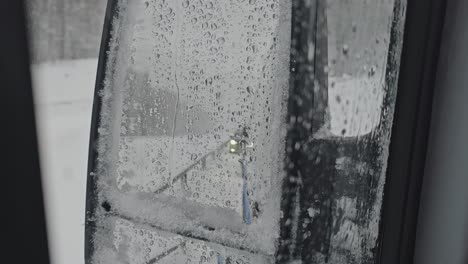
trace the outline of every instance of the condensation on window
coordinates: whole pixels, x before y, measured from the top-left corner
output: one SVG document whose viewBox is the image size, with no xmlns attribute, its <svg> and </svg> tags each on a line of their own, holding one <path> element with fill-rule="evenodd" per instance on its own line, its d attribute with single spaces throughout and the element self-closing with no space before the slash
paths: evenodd
<svg viewBox="0 0 468 264">
<path fill-rule="evenodd" d="M 97 205 L 88 214 L 88 225 L 94 226 L 87 242 L 92 251 L 87 263 L 372 263 L 377 238 L 386 162 L 395 97 L 404 5 L 398 0 L 309 1 L 253 0 L 147 0 L 118 1 L 111 27 L 111 38 L 108 48 L 100 116 L 97 165 L 90 174 L 95 184 L 88 199 Z"/>
</svg>

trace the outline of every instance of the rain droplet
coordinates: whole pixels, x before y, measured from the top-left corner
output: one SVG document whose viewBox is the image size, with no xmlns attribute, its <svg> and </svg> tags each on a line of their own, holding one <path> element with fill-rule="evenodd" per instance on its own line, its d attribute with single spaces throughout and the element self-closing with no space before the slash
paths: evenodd
<svg viewBox="0 0 468 264">
<path fill-rule="evenodd" d="M 217 43 L 220 45 L 222 45 L 226 42 L 225 41 L 224 37 L 221 37 L 217 39 Z"/>
<path fill-rule="evenodd" d="M 374 76 L 376 71 L 374 66 L 371 66 L 368 72 L 368 75 L 369 77 Z"/>
<path fill-rule="evenodd" d="M 210 0 L 210 2 L 206 3 L 206 5 L 205 5 L 207 9 L 209 9 L 213 8 L 213 4 Z"/>
<path fill-rule="evenodd" d="M 347 55 L 349 51 L 349 48 L 347 44 L 344 44 L 342 48 L 342 51 L 344 55 Z"/>
</svg>

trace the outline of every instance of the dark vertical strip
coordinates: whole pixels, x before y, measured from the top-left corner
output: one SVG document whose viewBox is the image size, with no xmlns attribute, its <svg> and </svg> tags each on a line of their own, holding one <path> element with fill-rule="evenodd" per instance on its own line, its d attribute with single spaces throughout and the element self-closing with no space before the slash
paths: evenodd
<svg viewBox="0 0 468 264">
<path fill-rule="evenodd" d="M 33 96 L 29 66 L 29 58 L 23 1 L 0 1 L 0 33 L 2 37 L 0 44 L 0 82 L 2 86 L 2 106 L 6 106 L 2 112 L 2 132 L 7 132 L 2 137 L 2 179 L 2 193 L 6 193 L 5 200 L 2 204 L 2 218 L 7 221 L 2 231 L 2 239 L 7 248 L 2 248 L 2 263 L 49 263 L 49 257 L 43 198 L 34 110 Z"/>
<path fill-rule="evenodd" d="M 316 1 L 315 14 L 315 29 L 311 30 L 306 28 L 302 29 L 304 35 L 313 37 L 313 39 L 303 44 L 305 47 L 314 44 L 313 73 L 315 83 L 307 83 L 304 87 L 308 93 L 313 92 L 313 105 L 312 132 L 314 133 L 323 127 L 328 127 L 327 123 L 329 119 L 328 114 L 328 40 L 327 11 L 327 5 L 326 1 Z M 308 51 L 304 49 L 302 56 L 308 56 Z M 303 65 L 303 67 L 307 67 L 310 65 Z"/>
<path fill-rule="evenodd" d="M 311 96 L 312 103 L 299 106 L 303 121 L 299 121 L 297 125 L 306 128 L 310 121 L 310 130 L 297 142 L 301 144 L 298 166 L 301 178 L 300 205 L 300 215 L 299 219 L 300 235 L 297 242 L 301 246 L 300 259 L 305 263 L 314 263 L 315 252 L 325 256 L 329 255 L 333 221 L 332 215 L 333 211 L 334 182 L 336 174 L 334 172 L 336 151 L 334 145 L 327 141 L 313 140 L 313 134 L 322 129 L 328 128 L 328 44 L 327 5 L 325 1 L 318 0 L 311 11 L 315 12 L 313 23 L 309 29 L 301 23 L 301 34 L 305 36 L 311 36 L 311 40 L 300 44 L 303 51 L 300 55 L 305 58 L 309 57 L 308 47 L 313 44 L 314 50 L 313 61 L 308 61 L 300 66 L 305 68 L 313 65 L 313 75 L 305 71 L 299 73 L 295 78 L 306 79 L 310 78 L 309 82 L 295 83 L 302 93 L 301 97 Z M 309 212 L 310 208 L 318 209 L 318 214 L 310 221 Z"/>
<path fill-rule="evenodd" d="M 302 98 L 300 87 L 313 84 L 313 60 L 310 61 L 307 55 L 308 49 L 307 43 L 314 43 L 315 35 L 312 31 L 316 29 L 315 8 L 316 1 L 309 1 L 310 6 L 307 6 L 305 1 L 301 0 L 293 0 L 292 5 L 291 38 L 290 71 L 291 70 L 287 121 L 289 127 L 286 142 L 286 168 L 287 176 L 283 182 L 282 191 L 281 209 L 283 214 L 280 223 L 280 236 L 279 247 L 276 258 L 278 263 L 287 263 L 295 259 L 300 258 L 300 251 L 295 247 L 300 246 L 297 242 L 297 217 L 294 217 L 300 205 L 300 199 L 299 195 L 301 186 L 301 180 L 298 161 L 300 156 L 300 151 L 294 147 L 302 139 L 310 133 L 299 126 L 297 119 L 301 114 L 301 105 L 306 104 L 310 109 L 312 102 L 311 94 L 307 97 Z M 310 34 L 303 34 L 304 27 L 311 30 Z M 301 75 L 308 78 L 302 80 Z M 312 67 L 303 67 L 306 65 L 312 65 Z M 308 74 L 302 74 L 305 70 Z M 305 24 L 303 28 L 301 23 Z M 309 120 L 313 117 L 310 115 Z"/>
<path fill-rule="evenodd" d="M 466 27 L 468 23 L 468 0 L 455 0 L 447 2 L 442 36 L 442 40 L 437 70 L 436 82 L 434 91 L 430 131 L 424 177 L 419 211 L 414 260 L 415 264 L 436 264 L 440 263 L 461 264 L 468 264 L 468 219 L 468 121 L 466 115 L 468 111 L 468 48 L 468 31 Z"/>
<path fill-rule="evenodd" d="M 104 81 L 108 57 L 109 46 L 111 38 L 112 22 L 117 13 L 118 0 L 108 0 L 104 21 L 101 44 L 96 78 L 92 113 L 88 161 L 87 178 L 87 183 L 85 225 L 85 263 L 91 263 L 91 259 L 94 251 L 94 243 L 93 238 L 96 231 L 96 223 L 94 218 L 96 209 L 98 204 L 96 184 L 96 180 L 92 173 L 96 169 L 98 153 L 97 149 L 98 137 L 98 129 L 100 122 L 100 116 L 102 104 L 102 98 L 100 94 L 104 87 Z"/>
<path fill-rule="evenodd" d="M 413 263 L 414 244 L 421 186 L 424 166 L 433 92 L 445 6 L 445 0 L 421 0 L 419 1 L 408 1 L 402 53 L 397 96 L 390 148 L 382 214 L 379 255 L 379 264 L 400 264 Z"/>
<path fill-rule="evenodd" d="M 280 248 L 277 253 L 277 262 L 285 264 L 289 261 L 302 259 L 307 261 L 307 256 L 311 256 L 306 251 L 315 246 L 315 242 L 324 240 L 326 245 L 329 235 L 328 230 L 322 228 L 323 232 L 315 233 L 313 237 L 304 237 L 305 229 L 303 219 L 311 200 L 309 186 L 304 187 L 304 177 L 310 175 L 307 164 L 310 162 L 307 148 L 303 148 L 308 142 L 312 134 L 326 124 L 327 106 L 322 102 L 327 102 L 327 74 L 325 70 L 328 63 L 327 23 L 326 18 L 326 5 L 320 1 L 313 1 L 295 0 L 292 5 L 291 52 L 290 58 L 291 66 L 290 85 L 287 122 L 289 126 L 286 142 L 286 150 L 287 154 L 286 167 L 287 176 L 283 184 L 282 211 Z M 322 178 L 328 183 L 324 183 L 324 188 L 330 187 L 331 178 Z M 319 220 L 327 222 L 321 224 L 327 224 L 330 219 L 326 214 Z"/>
</svg>

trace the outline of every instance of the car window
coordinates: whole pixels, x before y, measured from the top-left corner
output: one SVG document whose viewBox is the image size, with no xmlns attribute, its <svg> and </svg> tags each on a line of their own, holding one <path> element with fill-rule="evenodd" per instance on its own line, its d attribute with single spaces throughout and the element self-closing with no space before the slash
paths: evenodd
<svg viewBox="0 0 468 264">
<path fill-rule="evenodd" d="M 88 263 L 178 263 L 362 263 L 375 257 L 388 149 L 395 97 L 405 3 L 398 0 L 311 1 L 247 0 L 223 1 L 116 1 L 111 11 L 110 40 L 106 45 L 106 56 L 101 58 L 103 77 L 97 84 L 100 107 L 97 114 L 96 162 L 90 173 L 89 201 L 87 244 L 91 248 Z"/>
</svg>

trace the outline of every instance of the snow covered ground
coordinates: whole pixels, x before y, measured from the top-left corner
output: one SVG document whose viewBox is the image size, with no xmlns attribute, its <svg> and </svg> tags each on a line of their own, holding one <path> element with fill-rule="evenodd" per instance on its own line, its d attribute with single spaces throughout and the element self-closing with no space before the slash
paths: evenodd
<svg viewBox="0 0 468 264">
<path fill-rule="evenodd" d="M 46 212 L 52 264 L 84 264 L 84 222 L 86 183 L 86 175 L 92 102 L 97 63 L 97 59 L 82 59 L 84 60 L 61 61 L 52 63 L 36 64 L 31 67 L 33 78 L 40 149 L 43 182 L 45 193 Z"/>
</svg>

